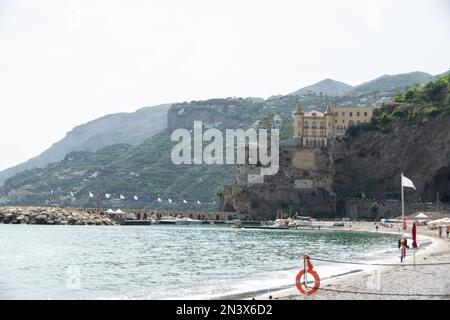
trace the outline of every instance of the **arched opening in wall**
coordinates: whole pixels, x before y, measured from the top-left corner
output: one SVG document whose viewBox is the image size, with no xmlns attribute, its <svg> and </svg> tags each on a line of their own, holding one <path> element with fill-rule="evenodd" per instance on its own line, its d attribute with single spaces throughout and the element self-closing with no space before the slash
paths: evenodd
<svg viewBox="0 0 450 320">
<path fill-rule="evenodd" d="M 440 202 L 450 203 L 450 166 L 446 166 L 448 167 L 443 167 L 436 172 L 431 181 L 431 182 L 426 185 L 425 189 L 427 201 L 435 202 L 438 198 Z"/>
<path fill-rule="evenodd" d="M 352 120 L 351 119 L 348 123 L 348 127 L 354 126 L 354 121 Z"/>
</svg>

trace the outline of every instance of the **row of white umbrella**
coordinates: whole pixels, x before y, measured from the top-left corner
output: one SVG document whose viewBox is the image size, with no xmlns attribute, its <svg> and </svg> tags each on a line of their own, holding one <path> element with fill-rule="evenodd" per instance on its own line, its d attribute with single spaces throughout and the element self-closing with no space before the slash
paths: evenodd
<svg viewBox="0 0 450 320">
<path fill-rule="evenodd" d="M 112 198 L 112 194 L 108 193 L 105 193 L 104 197 L 107 199 L 111 199 Z M 139 201 L 139 197 L 137 195 L 133 195 L 132 199 L 135 201 Z M 126 197 L 122 194 L 120 194 L 119 199 L 122 200 L 126 200 Z M 167 201 L 170 204 L 174 204 L 175 202 L 170 198 L 168 198 Z M 89 198 L 93 198 L 95 197 L 94 193 L 90 192 L 89 193 Z M 161 203 L 166 201 L 161 200 L 163 199 L 159 197 L 157 198 L 157 202 Z M 70 194 L 72 198 L 75 198 L 75 196 L 74 192 L 71 192 Z M 187 204 L 188 202 L 187 200 L 183 199 L 182 202 L 183 204 Z M 202 202 L 198 200 L 196 200 L 196 204 L 202 204 Z M 211 204 L 216 204 L 216 203 L 215 199 Z M 53 189 L 51 192 L 52 196 L 54 195 Z"/>
</svg>

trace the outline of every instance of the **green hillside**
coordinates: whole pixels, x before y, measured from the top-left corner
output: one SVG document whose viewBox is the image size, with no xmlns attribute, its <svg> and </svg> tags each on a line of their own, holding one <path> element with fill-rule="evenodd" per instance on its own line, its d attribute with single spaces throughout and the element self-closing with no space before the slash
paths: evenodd
<svg viewBox="0 0 450 320">
<path fill-rule="evenodd" d="M 117 200 L 109 201 L 104 197 L 105 193 L 111 193 L 115 199 L 121 194 L 125 195 L 127 199 L 119 203 L 131 207 L 149 207 L 154 208 L 177 209 L 181 208 L 203 210 L 214 210 L 216 206 L 212 202 L 217 200 L 217 193 L 221 191 L 222 185 L 234 182 L 235 168 L 231 165 L 175 165 L 171 162 L 170 155 L 172 147 L 175 143 L 170 142 L 170 134 L 167 130 L 147 140 L 138 146 L 120 145 L 110 146 L 95 152 L 75 152 L 68 154 L 62 162 L 50 165 L 44 169 L 34 169 L 17 175 L 6 182 L 4 188 L 8 192 L 12 190 L 22 190 L 11 196 L 11 201 L 30 204 L 43 204 L 51 199 L 50 190 L 54 190 L 57 203 L 63 205 L 96 206 L 96 199 L 89 199 L 89 192 L 101 195 L 102 206 L 113 206 L 117 204 Z M 76 199 L 75 203 L 71 202 L 70 192 L 74 192 Z M 135 194 L 139 197 L 139 202 L 132 199 Z M 168 204 L 168 198 L 173 200 L 172 204 Z M 187 200 L 189 204 L 183 204 L 183 199 Z M 162 199 L 161 203 L 157 201 L 158 196 Z M 198 199 L 202 204 L 197 204 Z"/>
<path fill-rule="evenodd" d="M 414 85 L 418 83 L 422 84 L 427 82 L 433 80 L 433 76 L 427 73 L 423 72 L 412 72 L 408 73 L 393 75 L 384 75 L 373 80 L 366 82 L 355 87 L 351 92 L 351 93 L 355 95 L 368 94 L 376 92 L 389 92 L 397 90 L 402 90 L 406 88 Z"/>
</svg>

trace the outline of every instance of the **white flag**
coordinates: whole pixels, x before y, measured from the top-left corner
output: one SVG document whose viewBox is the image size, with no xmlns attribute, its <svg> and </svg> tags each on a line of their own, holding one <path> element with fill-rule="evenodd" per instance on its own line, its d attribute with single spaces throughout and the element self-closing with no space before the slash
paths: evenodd
<svg viewBox="0 0 450 320">
<path fill-rule="evenodd" d="M 405 187 L 409 187 L 414 189 L 415 191 L 416 189 L 416 188 L 413 183 L 410 179 L 404 176 L 402 176 L 402 186 Z"/>
<path fill-rule="evenodd" d="M 126 199 L 125 198 L 121 193 L 120 198 L 122 200 Z"/>
<path fill-rule="evenodd" d="M 198 200 L 197 199 L 197 204 L 201 204 L 202 203 Z"/>
<path fill-rule="evenodd" d="M 170 203 L 172 203 L 172 199 L 169 198 L 168 201 Z"/>
<path fill-rule="evenodd" d="M 187 201 L 185 200 L 182 201 L 184 202 L 182 203 L 187 204 Z"/>
<path fill-rule="evenodd" d="M 157 201 L 160 202 L 162 202 L 162 199 L 158 197 Z"/>
<path fill-rule="evenodd" d="M 134 200 L 136 200 L 136 201 L 140 199 L 135 195 L 134 196 Z"/>
<path fill-rule="evenodd" d="M 109 199 L 110 197 L 111 199 L 111 194 L 106 193 L 105 196 L 105 198 Z"/>
</svg>

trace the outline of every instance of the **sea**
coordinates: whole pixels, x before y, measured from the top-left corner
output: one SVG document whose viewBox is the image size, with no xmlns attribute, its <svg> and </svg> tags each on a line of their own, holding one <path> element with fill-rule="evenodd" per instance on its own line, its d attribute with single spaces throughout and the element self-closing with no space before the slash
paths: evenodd
<svg viewBox="0 0 450 320">
<path fill-rule="evenodd" d="M 303 254 L 308 254 L 321 280 L 370 267 L 313 260 L 316 258 L 343 261 L 377 262 L 392 259 L 399 255 L 397 246 L 398 236 L 384 233 L 328 230 L 272 230 L 238 229 L 223 225 L 204 225 L 190 226 L 168 225 L 134 226 L 56 226 L 34 225 L 0 225 L 0 299 L 211 299 L 249 297 L 257 293 L 269 293 L 280 288 L 295 287 L 295 276 L 303 265 Z"/>
</svg>

